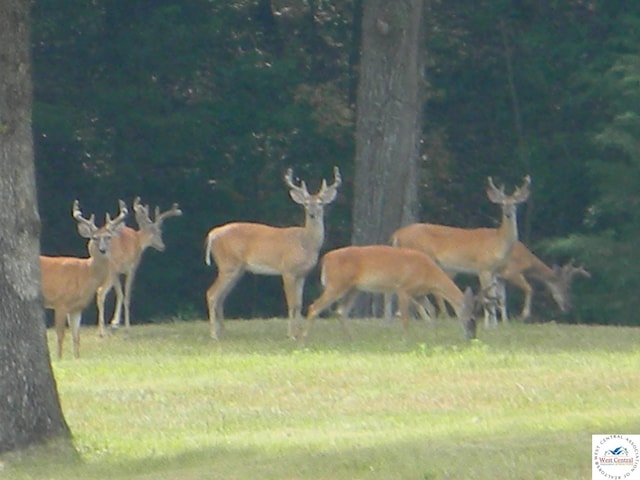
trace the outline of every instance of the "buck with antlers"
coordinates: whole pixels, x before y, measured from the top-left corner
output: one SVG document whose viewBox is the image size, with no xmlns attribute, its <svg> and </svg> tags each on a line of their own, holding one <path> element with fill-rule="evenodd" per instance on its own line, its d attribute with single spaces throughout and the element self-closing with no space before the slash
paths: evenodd
<svg viewBox="0 0 640 480">
<path fill-rule="evenodd" d="M 124 312 L 125 328 L 130 327 L 130 308 L 132 285 L 144 252 L 149 246 L 161 252 L 166 249 L 162 236 L 162 228 L 164 220 L 171 217 L 183 215 L 176 202 L 170 209 L 161 213 L 157 206 L 155 210 L 154 221 L 150 217 L 149 206 L 140 204 L 140 197 L 135 197 L 133 204 L 136 221 L 140 229 L 136 230 L 129 227 L 123 227 L 119 235 L 113 238 L 111 246 L 110 265 L 110 272 L 104 283 L 98 288 L 96 298 L 98 313 L 98 329 L 101 336 L 105 335 L 105 317 L 104 313 L 106 297 L 113 287 L 116 293 L 116 302 L 112 318 L 110 323 L 113 328 L 119 327 L 121 320 L 121 312 L 124 304 Z M 124 276 L 124 292 L 122 287 L 121 276 Z"/>
<path fill-rule="evenodd" d="M 218 339 L 223 332 L 223 304 L 226 297 L 246 270 L 255 274 L 278 275 L 282 276 L 289 317 L 288 334 L 290 338 L 295 336 L 294 323 L 301 315 L 303 292 L 306 276 L 317 263 L 319 251 L 324 241 L 324 207 L 335 200 L 338 188 L 342 181 L 339 169 L 334 166 L 334 182 L 329 187 L 324 179 L 319 190 L 315 195 L 309 194 L 304 180 L 300 186 L 294 185 L 291 168 L 286 172 L 284 180 L 293 201 L 303 206 L 305 210 L 305 226 L 281 228 L 257 223 L 230 223 L 212 229 L 208 234 L 206 240 L 205 263 L 210 266 L 212 258 L 217 265 L 218 276 L 206 293 L 212 337 Z"/>
<path fill-rule="evenodd" d="M 495 186 L 491 177 L 488 178 L 487 195 L 490 201 L 501 206 L 502 212 L 501 225 L 497 228 L 480 228 L 468 229 L 424 223 L 416 223 L 399 229 L 392 235 L 391 242 L 393 246 L 411 248 L 421 251 L 434 259 L 448 274 L 465 273 L 478 275 L 483 292 L 487 291 L 489 297 L 496 297 L 495 279 L 498 272 L 506 265 L 507 259 L 518 239 L 517 214 L 517 205 L 527 200 L 530 193 L 531 178 L 526 175 L 523 185 L 515 190 L 512 195 L 506 195 L 503 187 L 499 189 Z M 485 326 L 493 326 L 497 324 L 496 307 L 491 301 L 485 311 Z"/>
<path fill-rule="evenodd" d="M 411 304 L 419 307 L 419 311 L 423 313 L 420 300 L 430 294 L 438 295 L 445 299 L 452 305 L 468 339 L 476 338 L 476 324 L 473 316 L 475 299 L 470 287 L 463 294 L 451 279 L 430 257 L 416 250 L 380 245 L 371 246 L 350 246 L 331 251 L 324 256 L 321 263 L 321 282 L 324 287 L 323 293 L 309 308 L 307 315 L 307 325 L 302 337 L 305 342 L 313 325 L 314 319 L 324 310 L 337 301 L 342 301 L 338 310 L 338 317 L 346 336 L 350 336 L 345 320 L 359 291 L 397 295 L 400 314 L 405 331 L 408 327 L 410 317 L 409 310 Z"/>
<path fill-rule="evenodd" d="M 94 214 L 89 219 L 83 218 L 77 199 L 73 204 L 72 214 L 77 223 L 78 233 L 84 238 L 89 239 L 88 246 L 89 258 L 40 256 L 42 286 L 45 308 L 54 310 L 55 327 L 57 336 L 57 350 L 58 358 L 62 358 L 63 344 L 67 321 L 73 337 L 73 351 L 75 358 L 79 357 L 79 334 L 82 312 L 93 299 L 98 288 L 109 275 L 109 258 L 112 241 L 116 238 L 123 227 L 128 211 L 124 202 L 119 201 L 120 213 L 113 221 L 107 213 L 104 227 L 99 228 L 95 225 Z"/>
<path fill-rule="evenodd" d="M 529 250 L 522 242 L 517 242 L 508 258 L 507 264 L 498 274 L 498 289 L 497 294 L 499 301 L 502 321 L 508 321 L 508 317 L 506 301 L 506 288 L 505 281 L 524 291 L 524 302 L 522 310 L 519 316 L 523 320 L 529 318 L 531 314 L 531 304 L 534 290 L 524 277 L 529 277 L 539 280 L 547 287 L 556 303 L 563 313 L 569 311 L 571 307 L 570 288 L 573 278 L 579 276 L 590 278 L 590 273 L 582 266 L 575 266 L 573 260 L 561 267 L 556 265 L 549 267 Z"/>
</svg>

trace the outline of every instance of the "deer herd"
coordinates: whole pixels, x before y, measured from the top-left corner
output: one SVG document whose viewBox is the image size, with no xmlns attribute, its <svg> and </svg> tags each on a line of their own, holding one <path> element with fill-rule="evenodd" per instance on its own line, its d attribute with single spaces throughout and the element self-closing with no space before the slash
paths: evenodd
<svg viewBox="0 0 640 480">
<path fill-rule="evenodd" d="M 296 185 L 290 168 L 283 178 L 292 200 L 305 208 L 304 226 L 276 227 L 259 223 L 234 222 L 215 227 L 205 237 L 205 264 L 216 264 L 217 277 L 206 293 L 211 338 L 220 339 L 224 332 L 224 300 L 245 272 L 281 276 L 288 310 L 288 337 L 305 342 L 318 315 L 336 303 L 338 318 L 346 336 L 350 338 L 346 320 L 359 292 L 382 293 L 388 303 L 396 297 L 401 322 L 406 333 L 413 310 L 426 320 L 436 313 L 427 296 L 434 298 L 441 313 L 446 313 L 448 305 L 460 322 L 467 340 L 476 338 L 476 312 L 483 307 L 485 328 L 496 327 L 499 318 L 508 322 L 505 281 L 524 291 L 524 305 L 519 317 L 526 319 L 531 315 L 532 288 L 526 278 L 534 278 L 545 284 L 562 313 L 570 308 L 570 283 L 576 275 L 589 277 L 589 272 L 571 263 L 550 267 L 537 257 L 518 239 L 517 206 L 526 201 L 530 193 L 531 178 L 526 176 L 523 184 L 508 195 L 489 178 L 486 192 L 489 200 L 502 208 L 502 219 L 498 228 L 463 228 L 417 222 L 399 229 L 391 236 L 389 245 L 348 246 L 329 251 L 320 260 L 321 295 L 307 308 L 306 325 L 302 329 L 303 293 L 306 278 L 316 266 L 324 241 L 324 207 L 335 200 L 343 178 L 335 166 L 332 185 L 323 180 L 317 194 L 310 194 L 304 181 Z M 40 256 L 44 306 L 54 311 L 58 358 L 62 357 L 64 335 L 68 324 L 72 336 L 74 357 L 79 357 L 79 337 L 82 312 L 95 297 L 98 314 L 98 334 L 105 336 L 105 298 L 111 290 L 115 289 L 116 301 L 110 324 L 114 329 L 120 326 L 123 306 L 125 327 L 129 327 L 132 284 L 143 254 L 149 246 L 163 252 L 162 225 L 167 218 L 183 215 L 177 203 L 163 213 L 156 207 L 152 220 L 148 206 L 141 204 L 138 196 L 132 204 L 138 230 L 125 225 L 129 209 L 123 201 L 119 201 L 119 213 L 113 220 L 107 212 L 103 227 L 96 227 L 95 215 L 85 218 L 76 199 L 71 210 L 81 237 L 88 239 L 88 258 Z M 453 280 L 459 272 L 479 277 L 480 289 L 477 295 L 468 287 L 463 292 Z"/>
</svg>

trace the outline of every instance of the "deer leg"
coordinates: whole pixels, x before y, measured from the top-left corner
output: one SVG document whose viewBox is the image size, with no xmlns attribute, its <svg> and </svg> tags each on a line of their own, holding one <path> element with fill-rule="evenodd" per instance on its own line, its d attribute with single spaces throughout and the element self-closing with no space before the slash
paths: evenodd
<svg viewBox="0 0 640 480">
<path fill-rule="evenodd" d="M 109 325 L 113 328 L 119 328 L 121 321 L 121 315 L 123 303 L 123 293 L 121 281 L 120 276 L 114 276 L 113 285 L 115 292 L 116 301 L 112 318 Z"/>
<path fill-rule="evenodd" d="M 305 281 L 305 277 L 298 277 L 286 274 L 282 277 L 286 301 L 288 306 L 288 337 L 292 339 L 296 338 L 299 332 L 298 331 L 297 323 L 301 316 L 302 312 L 302 300 Z"/>
<path fill-rule="evenodd" d="M 414 299 L 411 301 L 416 311 L 423 321 L 431 323 L 433 322 L 435 312 L 435 308 L 426 295 L 421 301 Z"/>
<path fill-rule="evenodd" d="M 224 333 L 223 316 L 223 304 L 226 297 L 236 284 L 244 272 L 244 269 L 241 268 L 236 270 L 228 272 L 219 272 L 218 276 L 206 293 L 207 304 L 208 306 L 210 326 L 210 334 L 212 338 L 217 339 Z"/>
<path fill-rule="evenodd" d="M 496 296 L 498 304 L 500 311 L 500 316 L 503 322 L 509 322 L 507 307 L 507 303 L 506 282 L 502 279 L 496 277 Z"/>
<path fill-rule="evenodd" d="M 436 294 L 435 299 L 440 315 L 444 316 L 448 316 L 448 310 L 444 299 L 441 295 L 437 295 Z"/>
<path fill-rule="evenodd" d="M 347 319 L 358 297 L 359 292 L 356 290 L 352 290 L 347 293 L 339 303 L 337 310 L 338 319 L 341 325 L 344 335 L 349 341 L 353 340 L 349 329 L 347 325 Z"/>
<path fill-rule="evenodd" d="M 405 333 L 408 329 L 409 324 L 410 320 L 410 305 L 412 301 L 411 296 L 404 292 L 397 292 L 398 302 L 398 306 L 400 313 L 400 317 Z"/>
<path fill-rule="evenodd" d="M 79 358 L 80 336 L 80 328 L 82 315 L 82 311 L 77 312 L 68 314 L 68 321 L 71 331 L 73 342 L 73 353 L 75 358 Z"/>
<path fill-rule="evenodd" d="M 63 346 L 67 322 L 68 312 L 57 309 L 54 312 L 54 321 L 57 339 L 57 353 L 58 359 L 62 359 L 63 353 Z"/>
<path fill-rule="evenodd" d="M 483 291 L 491 299 L 484 308 L 485 314 L 484 322 L 485 324 L 485 328 L 495 328 L 497 325 L 497 314 L 494 300 L 497 296 L 495 279 L 492 273 L 488 272 L 482 272 L 479 276 L 480 284 Z"/>
<path fill-rule="evenodd" d="M 529 318 L 531 314 L 531 305 L 533 293 L 533 289 L 522 274 L 521 274 L 513 278 L 510 278 L 509 281 L 515 286 L 521 289 L 524 293 L 524 302 L 522 310 L 520 314 L 520 319 L 525 320 Z"/>
<path fill-rule="evenodd" d="M 125 328 L 130 328 L 130 307 L 132 287 L 136 272 L 135 268 L 127 274 L 125 278 L 124 295 L 124 308 L 125 324 Z"/>
<path fill-rule="evenodd" d="M 444 296 L 440 293 L 434 293 L 433 294 L 435 298 L 436 304 L 438 308 L 439 313 L 441 316 L 450 317 L 450 312 L 447 306 L 447 301 L 452 306 L 454 305 Z M 451 280 L 455 280 L 455 273 L 449 272 L 445 272 Z"/>
<path fill-rule="evenodd" d="M 446 294 L 443 294 L 443 298 L 449 303 L 454 311 L 456 316 L 460 322 L 465 334 L 466 340 L 471 340 L 476 338 L 477 325 L 476 323 L 475 316 L 476 306 L 482 295 L 474 296 L 473 292 L 470 287 L 467 287 L 464 292 L 462 299 L 457 299 Z"/>
<path fill-rule="evenodd" d="M 118 278 L 114 276 L 115 277 L 110 277 L 97 289 L 96 296 L 96 304 L 98 312 L 98 332 L 99 336 L 103 337 L 106 333 L 105 328 L 105 311 L 104 313 L 106 298 L 108 294 L 111 290 L 115 282 L 119 282 Z M 116 309 L 117 307 L 117 300 L 116 302 Z M 117 288 L 116 293 L 117 295 Z"/>
<path fill-rule="evenodd" d="M 394 315 L 393 314 L 393 293 L 383 293 L 384 305 L 384 318 L 388 324 L 392 323 Z"/>
<path fill-rule="evenodd" d="M 357 300 L 359 292 L 356 290 L 351 290 L 345 295 L 343 297 L 340 301 L 337 309 L 337 313 L 341 316 L 348 317 L 350 313 L 354 306 L 356 300 Z"/>
<path fill-rule="evenodd" d="M 310 305 L 307 314 L 307 324 L 302 336 L 303 342 L 306 342 L 312 328 L 315 318 L 323 311 L 335 302 L 339 300 L 348 293 L 349 289 L 339 288 L 334 288 L 327 286 L 320 297 Z"/>
</svg>

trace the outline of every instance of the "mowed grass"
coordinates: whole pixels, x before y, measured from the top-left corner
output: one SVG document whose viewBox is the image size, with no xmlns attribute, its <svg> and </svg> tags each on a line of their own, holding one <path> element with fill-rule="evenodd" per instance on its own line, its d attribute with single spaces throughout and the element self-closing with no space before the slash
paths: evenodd
<svg viewBox="0 0 640 480">
<path fill-rule="evenodd" d="M 205 321 L 171 322 L 133 327 L 99 339 L 94 326 L 82 328 L 81 360 L 73 360 L 68 337 L 63 361 L 52 360 L 64 412 L 82 461 L 72 465 L 49 460 L 5 461 L 0 478 L 37 479 L 335 479 L 591 479 L 591 434 L 596 433 L 640 433 L 640 328 L 511 323 L 490 331 L 479 327 L 479 341 L 465 342 L 459 325 L 454 320 L 440 319 L 432 326 L 416 320 L 406 339 L 399 324 L 387 325 L 381 320 L 350 320 L 354 341 L 346 342 L 335 319 L 319 319 L 306 349 L 287 340 L 285 319 L 227 321 L 227 335 L 220 343 L 210 339 Z M 55 334 L 49 330 L 50 350 L 54 351 Z"/>
</svg>

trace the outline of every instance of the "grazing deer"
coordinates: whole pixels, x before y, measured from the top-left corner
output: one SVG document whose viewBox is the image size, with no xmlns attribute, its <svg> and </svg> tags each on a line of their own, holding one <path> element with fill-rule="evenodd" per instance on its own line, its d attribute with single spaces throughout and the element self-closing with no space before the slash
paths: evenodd
<svg viewBox="0 0 640 480">
<path fill-rule="evenodd" d="M 285 295 L 288 307 L 288 336 L 294 338 L 294 322 L 301 314 L 304 284 L 307 275 L 317 262 L 319 251 L 324 241 L 324 206 L 335 200 L 338 188 L 342 181 L 338 167 L 334 167 L 334 183 L 329 187 L 324 179 L 316 195 L 309 194 L 304 180 L 299 187 L 293 183 L 292 170 L 288 168 L 284 180 L 292 200 L 305 208 L 305 227 L 294 227 L 280 228 L 257 223 L 229 223 L 212 229 L 208 234 L 206 240 L 205 263 L 210 266 L 212 258 L 217 265 L 218 276 L 206 293 L 212 337 L 218 339 L 224 330 L 223 321 L 223 304 L 226 297 L 246 270 L 255 274 L 282 275 Z"/>
<path fill-rule="evenodd" d="M 547 287 L 558 306 L 563 313 L 569 311 L 571 307 L 570 288 L 571 282 L 576 275 L 590 278 L 590 273 L 581 266 L 577 267 L 573 264 L 573 260 L 561 267 L 556 265 L 550 267 L 537 257 L 521 242 L 517 242 L 508 258 L 506 266 L 498 274 L 498 295 L 501 313 L 501 317 L 504 321 L 508 320 L 506 301 L 506 290 L 505 281 L 524 291 L 524 302 L 522 310 L 519 316 L 523 320 L 529 318 L 531 314 L 531 304 L 534 290 L 524 277 L 531 277 L 540 281 Z"/>
<path fill-rule="evenodd" d="M 511 196 L 504 194 L 504 188 L 497 189 L 490 176 L 488 181 L 487 195 L 490 201 L 502 207 L 502 220 L 499 228 L 480 228 L 468 229 L 424 223 L 416 223 L 399 229 L 392 235 L 391 242 L 393 246 L 411 248 L 421 251 L 435 260 L 442 269 L 451 274 L 466 273 L 478 275 L 482 291 L 487 291 L 489 297 L 496 297 L 495 286 L 497 273 L 506 265 L 507 259 L 518 239 L 517 216 L 517 205 L 527 200 L 530 192 L 531 177 L 526 176 L 522 187 L 516 188 Z M 485 327 L 497 325 L 496 307 L 492 301 L 485 310 Z"/>
<path fill-rule="evenodd" d="M 109 275 L 109 257 L 112 240 L 117 237 L 123 226 L 128 211 L 124 202 L 119 201 L 120 213 L 113 221 L 107 213 L 105 225 L 99 229 L 95 224 L 93 214 L 89 219 L 83 218 L 77 199 L 73 204 L 72 214 L 77 223 L 78 233 L 84 238 L 89 239 L 88 246 L 89 258 L 40 256 L 42 286 L 45 308 L 54 310 L 55 327 L 57 336 L 57 348 L 58 358 L 62 358 L 62 349 L 67 321 L 73 337 L 73 351 L 75 358 L 79 357 L 79 334 L 82 312 L 92 300 L 98 288 Z"/>
<path fill-rule="evenodd" d="M 420 312 L 420 299 L 429 294 L 436 294 L 447 300 L 452 306 L 461 322 L 468 340 L 476 337 L 476 326 L 473 314 L 475 298 L 469 287 L 463 294 L 451 279 L 430 257 L 414 249 L 398 248 L 382 245 L 350 246 L 328 252 L 322 259 L 321 282 L 324 288 L 322 295 L 309 307 L 307 315 L 307 325 L 302 337 L 306 342 L 316 316 L 335 302 L 344 299 L 338 310 L 338 317 L 345 334 L 350 338 L 345 319 L 349 312 L 359 291 L 397 295 L 401 319 L 406 332 L 409 322 L 409 308 L 411 304 L 417 306 Z"/>
<path fill-rule="evenodd" d="M 121 319 L 121 311 L 124 303 L 124 313 L 125 327 L 130 328 L 130 308 L 132 285 L 144 252 L 149 246 L 161 252 L 166 249 L 162 236 L 162 226 L 165 219 L 183 214 L 175 202 L 171 209 L 161 213 L 156 206 L 154 220 L 150 219 L 149 206 L 140 204 L 140 197 L 135 197 L 133 204 L 138 230 L 124 226 L 121 230 L 119 235 L 113 238 L 111 245 L 110 264 L 110 273 L 103 284 L 98 288 L 96 298 L 98 313 L 98 327 L 100 336 L 105 335 L 105 325 L 104 310 L 106 297 L 112 288 L 115 288 L 116 296 L 116 303 L 110 324 L 114 328 L 119 327 Z M 124 276 L 124 292 L 123 290 L 120 275 Z"/>
</svg>

